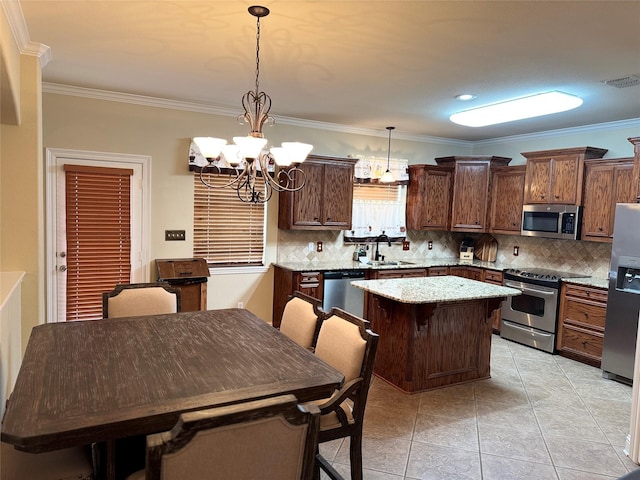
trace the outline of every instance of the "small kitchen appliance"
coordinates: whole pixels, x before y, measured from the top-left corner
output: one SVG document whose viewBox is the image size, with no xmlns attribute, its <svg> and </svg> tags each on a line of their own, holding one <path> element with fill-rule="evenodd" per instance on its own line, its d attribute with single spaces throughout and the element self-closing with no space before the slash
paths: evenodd
<svg viewBox="0 0 640 480">
<path fill-rule="evenodd" d="M 582 213 L 582 207 L 574 205 L 539 204 L 541 205 L 524 205 L 523 208 L 521 232 L 521 236 L 533 236 L 547 238 L 566 239 L 575 240 L 579 238 L 580 232 Z"/>
</svg>

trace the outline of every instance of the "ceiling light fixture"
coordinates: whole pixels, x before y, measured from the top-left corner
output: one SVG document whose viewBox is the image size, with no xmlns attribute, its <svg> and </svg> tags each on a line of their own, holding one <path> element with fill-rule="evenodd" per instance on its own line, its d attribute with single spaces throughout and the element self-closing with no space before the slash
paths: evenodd
<svg viewBox="0 0 640 480">
<path fill-rule="evenodd" d="M 388 151 L 387 168 L 385 172 L 380 179 L 380 183 L 393 183 L 395 180 L 390 170 L 390 156 L 391 136 L 391 132 L 396 128 L 393 126 L 389 126 L 385 128 L 389 131 L 388 142 Z"/>
<path fill-rule="evenodd" d="M 473 94 L 460 94 L 455 96 L 455 99 L 461 101 L 468 101 L 473 100 L 478 97 L 477 96 Z"/>
<path fill-rule="evenodd" d="M 544 93 L 533 95 L 460 112 L 449 117 L 452 122 L 469 127 L 479 127 L 557 113 L 577 108 L 583 103 L 582 99 L 576 96 L 557 91 L 552 91 Z"/>
<path fill-rule="evenodd" d="M 262 132 L 263 125 L 268 122 L 274 124 L 274 119 L 269 114 L 272 99 L 266 93 L 259 90 L 259 81 L 260 19 L 267 16 L 270 12 L 268 8 L 261 6 L 251 6 L 247 9 L 251 15 L 257 18 L 255 91 L 249 91 L 242 98 L 244 113 L 238 116 L 240 123 L 247 122 L 251 130 L 246 137 L 233 137 L 234 144 L 229 144 L 223 139 L 208 137 L 197 137 L 193 139 L 209 164 L 200 170 L 200 181 L 209 188 L 221 188 L 230 187 L 236 190 L 240 200 L 249 203 L 266 203 L 271 197 L 274 190 L 294 192 L 303 188 L 306 180 L 305 173 L 296 166 L 304 161 L 313 147 L 312 145 L 298 142 L 284 142 L 281 147 L 273 147 L 268 151 L 263 150 L 268 142 Z M 229 176 L 229 181 L 223 185 L 214 185 L 206 181 L 205 173 Z"/>
</svg>

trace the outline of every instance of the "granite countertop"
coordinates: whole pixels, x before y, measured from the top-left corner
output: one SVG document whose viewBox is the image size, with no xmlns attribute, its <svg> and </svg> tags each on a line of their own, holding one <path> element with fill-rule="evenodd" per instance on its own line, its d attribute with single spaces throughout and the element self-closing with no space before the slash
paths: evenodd
<svg viewBox="0 0 640 480">
<path fill-rule="evenodd" d="M 609 281 L 605 278 L 597 277 L 582 277 L 578 278 L 571 278 L 561 279 L 565 283 L 570 283 L 582 285 L 599 288 L 608 289 L 609 285 Z"/>
<path fill-rule="evenodd" d="M 491 269 L 501 271 L 510 267 L 507 265 L 502 265 L 496 262 L 491 262 L 476 260 L 461 260 L 456 257 L 443 257 L 445 258 L 423 259 L 412 259 L 409 263 L 402 260 L 387 259 L 388 262 L 394 262 L 399 261 L 403 263 L 392 265 L 374 265 L 357 262 L 350 260 L 343 260 L 312 262 L 278 262 L 274 263 L 275 266 L 297 272 L 314 271 L 343 270 L 367 270 L 371 269 L 378 270 L 401 269 L 424 268 L 448 266 L 468 266 Z"/>
<path fill-rule="evenodd" d="M 371 280 L 359 280 L 351 282 L 353 286 L 374 294 L 402 303 L 416 304 L 461 301 L 521 295 L 521 291 L 517 289 L 490 284 L 455 276 L 441 276 L 439 277 L 426 277 Z"/>
</svg>

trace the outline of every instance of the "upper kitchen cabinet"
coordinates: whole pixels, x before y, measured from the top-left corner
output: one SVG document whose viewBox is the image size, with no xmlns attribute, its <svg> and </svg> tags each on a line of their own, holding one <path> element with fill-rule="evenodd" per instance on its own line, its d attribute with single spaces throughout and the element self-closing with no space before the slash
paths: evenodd
<svg viewBox="0 0 640 480">
<path fill-rule="evenodd" d="M 434 159 L 438 165 L 449 166 L 453 168 L 453 189 L 450 230 L 464 232 L 488 232 L 487 220 L 488 202 L 492 168 L 507 165 L 511 159 L 503 157 L 491 156 L 452 156 L 450 157 L 441 157 Z"/>
<path fill-rule="evenodd" d="M 298 192 L 279 192 L 279 208 L 278 227 L 282 229 L 301 230 L 343 230 L 351 228 L 354 166 L 358 159 L 326 157 L 311 155 L 299 167 L 306 176 L 305 186 Z M 299 175 L 295 182 L 301 182 Z"/>
<path fill-rule="evenodd" d="M 635 190 L 636 202 L 640 204 L 640 137 L 633 137 L 628 139 L 634 146 L 634 163 L 633 178 L 635 182 Z"/>
<path fill-rule="evenodd" d="M 453 168 L 449 167 L 442 167 L 431 165 L 409 165 L 409 185 L 407 191 L 406 220 L 408 229 L 415 230 L 448 230 L 449 225 L 451 202 L 450 204 Z"/>
<path fill-rule="evenodd" d="M 584 168 L 584 160 L 603 157 L 608 150 L 592 147 L 573 148 L 521 153 L 527 159 L 525 179 L 524 204 L 557 204 L 582 205 L 582 184 Z"/>
<path fill-rule="evenodd" d="M 611 242 L 613 237 L 613 226 L 616 203 L 633 203 L 636 199 L 637 179 L 634 179 L 634 158 L 625 158 L 621 159 L 599 160 L 585 160 L 585 168 L 583 198 L 583 220 L 581 238 L 583 240 L 606 242 Z"/>
<path fill-rule="evenodd" d="M 489 220 L 489 232 L 501 234 L 520 234 L 521 229 L 523 200 L 525 177 L 525 165 L 500 167 L 492 169 L 491 196 Z"/>
</svg>

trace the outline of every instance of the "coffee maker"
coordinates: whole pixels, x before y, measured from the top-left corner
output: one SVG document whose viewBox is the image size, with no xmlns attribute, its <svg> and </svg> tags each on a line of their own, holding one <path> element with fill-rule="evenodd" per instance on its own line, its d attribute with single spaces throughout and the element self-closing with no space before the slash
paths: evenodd
<svg viewBox="0 0 640 480">
<path fill-rule="evenodd" d="M 460 260 L 473 260 L 474 256 L 474 249 L 475 243 L 473 239 L 469 237 L 464 237 L 461 242 L 460 247 Z"/>
</svg>

